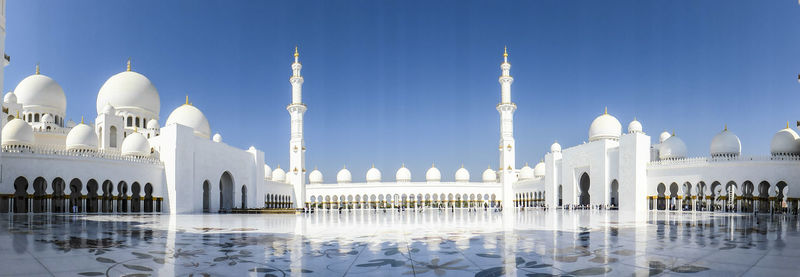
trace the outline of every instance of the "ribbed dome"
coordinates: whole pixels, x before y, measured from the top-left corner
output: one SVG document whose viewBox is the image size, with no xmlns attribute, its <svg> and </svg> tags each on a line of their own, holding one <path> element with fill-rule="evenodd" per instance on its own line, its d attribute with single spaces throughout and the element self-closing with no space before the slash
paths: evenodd
<svg viewBox="0 0 800 277">
<path fill-rule="evenodd" d="M 546 168 L 544 163 L 542 162 L 538 162 L 534 168 L 534 176 L 538 178 L 539 177 L 544 177 L 546 173 Z"/>
<path fill-rule="evenodd" d="M 156 130 L 160 128 L 160 125 L 157 120 L 153 119 L 150 119 L 147 123 L 147 129 L 152 130 Z"/>
<path fill-rule="evenodd" d="M 321 184 L 323 181 L 323 177 L 322 173 L 318 169 L 314 169 L 309 175 L 309 183 L 312 184 Z"/>
<path fill-rule="evenodd" d="M 217 133 L 213 136 L 212 140 L 217 143 L 222 142 L 222 136 L 218 133 Z"/>
<path fill-rule="evenodd" d="M 26 107 L 29 106 L 41 106 L 46 108 L 55 109 L 56 112 L 62 114 L 66 112 L 66 98 L 62 87 L 55 81 L 49 77 L 41 74 L 35 74 L 25 78 L 18 84 L 14 90 L 14 94 L 16 94 L 19 103 Z"/>
<path fill-rule="evenodd" d="M 396 181 L 399 182 L 410 182 L 411 180 L 411 173 L 409 169 L 407 169 L 403 164 L 400 169 L 397 170 L 396 175 Z"/>
<path fill-rule="evenodd" d="M 637 120 L 635 119 L 629 123 L 628 128 L 628 133 L 642 133 L 643 131 L 642 124 Z"/>
<path fill-rule="evenodd" d="M 469 182 L 470 178 L 470 175 L 467 169 L 466 170 L 463 166 L 457 170 L 455 174 L 455 178 L 456 182 Z"/>
<path fill-rule="evenodd" d="M 340 183 L 349 183 L 352 181 L 352 177 L 351 173 L 348 169 L 344 168 L 337 173 L 337 182 Z"/>
<path fill-rule="evenodd" d="M 18 100 L 16 94 L 13 92 L 9 92 L 5 94 L 4 99 L 4 103 L 8 103 L 13 104 L 17 103 Z"/>
<path fill-rule="evenodd" d="M 376 168 L 375 168 L 373 164 L 372 168 L 369 169 L 366 174 L 366 181 L 369 182 L 381 182 L 382 176 L 381 171 Z"/>
<path fill-rule="evenodd" d="M 97 150 L 98 139 L 96 134 L 93 128 L 87 124 L 81 123 L 72 128 L 69 132 L 66 138 L 66 150 Z"/>
<path fill-rule="evenodd" d="M 789 128 L 787 123 L 787 128 L 778 131 L 773 137 L 771 141 L 770 148 L 770 152 L 774 155 L 795 155 L 800 154 L 800 141 L 797 133 L 793 130 Z"/>
<path fill-rule="evenodd" d="M 208 139 L 210 136 L 210 128 L 209 123 L 202 111 L 190 104 L 184 104 L 173 111 L 168 118 L 165 125 L 179 124 L 193 128 L 195 135 Z"/>
<path fill-rule="evenodd" d="M 264 175 L 265 179 L 270 180 L 272 179 L 272 171 L 271 167 L 266 164 L 264 166 Z"/>
<path fill-rule="evenodd" d="M 550 149 L 552 153 L 556 153 L 561 152 L 562 148 L 560 144 L 557 141 L 552 144 Z"/>
<path fill-rule="evenodd" d="M 659 150 L 659 159 L 679 159 L 687 157 L 687 148 L 684 142 L 678 137 L 673 135 L 661 144 Z"/>
<path fill-rule="evenodd" d="M 33 144 L 34 140 L 33 129 L 28 123 L 21 119 L 15 118 L 10 121 L 3 127 L 1 139 L 2 139 L 2 146 L 29 146 Z"/>
<path fill-rule="evenodd" d="M 277 168 L 272 171 L 272 181 L 276 182 L 280 182 L 282 183 L 286 182 L 286 173 L 279 165 Z"/>
<path fill-rule="evenodd" d="M 482 177 L 483 182 L 496 182 L 497 180 L 497 176 L 495 171 L 490 168 L 488 168 L 483 172 Z"/>
<path fill-rule="evenodd" d="M 426 173 L 426 181 L 431 182 L 437 182 L 441 181 L 441 174 L 439 170 L 434 166 L 436 165 L 432 165 L 432 167 L 427 170 Z"/>
<path fill-rule="evenodd" d="M 535 177 L 534 170 L 535 169 L 531 168 L 526 162 L 525 166 L 520 169 L 519 174 L 519 179 L 522 180 L 527 180 L 532 179 Z"/>
<path fill-rule="evenodd" d="M 669 132 L 665 131 L 661 133 L 659 137 L 659 143 L 663 143 L 665 141 L 670 137 L 672 136 Z"/>
<path fill-rule="evenodd" d="M 607 113 L 604 113 L 593 120 L 590 127 L 589 134 L 589 141 L 593 141 L 605 139 L 618 139 L 621 134 L 622 127 L 619 121 L 613 116 Z"/>
<path fill-rule="evenodd" d="M 121 151 L 122 155 L 127 156 L 137 156 L 144 157 L 150 155 L 150 146 L 148 141 L 146 137 L 142 134 L 137 132 L 133 132 L 124 139 L 121 147 Z"/>
<path fill-rule="evenodd" d="M 726 127 L 722 132 L 714 136 L 711 143 L 710 148 L 710 153 L 712 157 L 717 156 L 739 156 L 741 153 L 741 144 L 740 140 L 737 135 L 730 131 L 728 131 Z"/>
<path fill-rule="evenodd" d="M 100 89 L 97 97 L 96 106 L 99 115 L 105 105 L 109 104 L 119 110 L 126 110 L 136 112 L 145 112 L 145 116 L 158 118 L 160 109 L 160 102 L 159 93 L 149 79 L 143 75 L 139 73 L 131 71 L 125 71 L 112 76 L 104 83 Z"/>
</svg>

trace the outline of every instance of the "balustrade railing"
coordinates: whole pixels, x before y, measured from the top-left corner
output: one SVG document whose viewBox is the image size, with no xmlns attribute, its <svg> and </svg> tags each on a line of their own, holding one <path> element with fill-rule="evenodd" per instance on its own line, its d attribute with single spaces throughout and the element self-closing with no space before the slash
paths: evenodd
<svg viewBox="0 0 800 277">
<path fill-rule="evenodd" d="M 30 146 L 12 145 L 2 146 L 2 152 L 7 153 L 32 154 L 74 157 L 78 158 L 101 159 L 122 161 L 139 163 L 156 164 L 161 164 L 161 161 L 155 157 L 124 156 L 118 150 L 103 150 L 99 149 L 95 150 L 67 150 L 64 145 L 38 145 Z"/>
<path fill-rule="evenodd" d="M 796 155 L 773 155 L 771 156 L 728 156 L 706 157 L 697 157 L 677 159 L 668 159 L 650 162 L 650 166 L 661 166 L 684 165 L 693 165 L 714 163 L 735 162 L 758 161 L 786 161 L 795 162 L 800 161 L 800 156 Z"/>
</svg>

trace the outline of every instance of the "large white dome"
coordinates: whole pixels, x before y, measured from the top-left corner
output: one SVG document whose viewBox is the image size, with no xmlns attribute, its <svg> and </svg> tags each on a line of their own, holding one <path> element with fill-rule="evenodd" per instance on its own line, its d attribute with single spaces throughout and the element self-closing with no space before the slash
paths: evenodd
<svg viewBox="0 0 800 277">
<path fill-rule="evenodd" d="M 13 104 L 17 103 L 18 101 L 16 94 L 12 91 L 7 93 L 6 93 L 4 97 L 4 103 L 8 103 Z"/>
<path fill-rule="evenodd" d="M 496 182 L 497 178 L 496 172 L 492 169 L 489 167 L 483 172 L 482 177 L 483 182 Z"/>
<path fill-rule="evenodd" d="M 122 109 L 131 111 L 144 112 L 146 116 L 158 118 L 160 109 L 160 102 L 159 93 L 149 79 L 143 75 L 139 73 L 131 71 L 125 71 L 112 76 L 104 83 L 100 89 L 97 97 L 96 106 L 99 115 L 106 104 L 110 104 L 117 109 Z"/>
<path fill-rule="evenodd" d="M 375 168 L 373 164 L 372 168 L 369 169 L 366 174 L 366 181 L 369 182 L 381 182 L 382 176 L 381 171 L 376 168 Z"/>
<path fill-rule="evenodd" d="M 397 170 L 396 175 L 396 181 L 399 182 L 410 182 L 411 180 L 411 173 L 409 169 L 407 169 L 403 164 L 400 169 Z"/>
<path fill-rule="evenodd" d="M 144 157 L 150 155 L 150 146 L 148 141 L 146 137 L 142 134 L 138 132 L 134 132 L 126 136 L 122 143 L 121 150 L 122 155 L 127 156 L 137 156 Z"/>
<path fill-rule="evenodd" d="M 457 170 L 455 174 L 455 178 L 456 182 L 469 182 L 470 178 L 470 175 L 467 169 L 464 168 L 462 164 L 462 167 Z"/>
<path fill-rule="evenodd" d="M 726 127 L 722 132 L 714 136 L 711 143 L 710 148 L 710 153 L 712 157 L 717 156 L 739 156 L 741 153 L 741 142 L 737 135 L 730 131 L 728 131 Z"/>
<path fill-rule="evenodd" d="M 197 108 L 190 104 L 184 104 L 173 111 L 168 118 L 165 125 L 179 124 L 193 128 L 195 135 L 208 139 L 210 136 L 210 126 L 208 121 L 202 112 Z"/>
<path fill-rule="evenodd" d="M 534 173 L 534 169 L 532 168 L 526 163 L 525 166 L 520 169 L 519 174 L 519 179 L 522 180 L 527 180 L 532 179 L 535 177 Z"/>
<path fill-rule="evenodd" d="M 64 114 L 66 110 L 66 97 L 62 88 L 56 81 L 47 76 L 40 74 L 35 74 L 25 78 L 18 84 L 14 90 L 14 94 L 16 94 L 19 103 L 23 104 L 23 106 L 39 106 L 56 110 L 57 113 Z"/>
<path fill-rule="evenodd" d="M 800 154 L 800 140 L 797 133 L 793 130 L 789 128 L 787 123 L 787 128 L 778 131 L 773 137 L 771 141 L 770 148 L 771 154 L 776 155 L 795 155 Z"/>
<path fill-rule="evenodd" d="M 272 179 L 272 170 L 270 166 L 266 164 L 264 166 L 264 175 L 265 179 L 270 180 Z"/>
<path fill-rule="evenodd" d="M 673 135 L 666 140 L 660 145 L 659 152 L 659 159 L 679 159 L 687 157 L 687 148 L 685 144 L 679 137 Z"/>
<path fill-rule="evenodd" d="M 93 128 L 87 124 L 81 123 L 72 128 L 69 132 L 66 138 L 66 150 L 97 150 L 98 139 L 96 134 Z"/>
<path fill-rule="evenodd" d="M 323 181 L 323 177 L 322 173 L 318 169 L 314 169 L 309 175 L 309 180 L 310 184 L 321 184 Z"/>
<path fill-rule="evenodd" d="M 432 165 L 432 167 L 427 170 L 426 173 L 426 181 L 431 182 L 437 182 L 441 181 L 441 174 L 439 170 L 434 166 L 436 165 Z"/>
<path fill-rule="evenodd" d="M 286 173 L 278 164 L 278 167 L 272 171 L 272 181 L 276 182 L 280 182 L 282 183 L 286 182 Z"/>
<path fill-rule="evenodd" d="M 28 123 L 21 119 L 15 118 L 7 123 L 3 128 L 1 137 L 2 141 L 2 146 L 29 146 L 33 144 L 34 140 L 33 129 Z"/>
<path fill-rule="evenodd" d="M 622 130 L 621 123 L 613 116 L 607 113 L 604 113 L 593 120 L 590 127 L 589 134 L 589 141 L 593 141 L 605 139 L 619 139 Z"/>
<path fill-rule="evenodd" d="M 337 182 L 340 183 L 349 183 L 352 181 L 352 177 L 351 173 L 348 169 L 344 168 L 337 173 Z"/>
<path fill-rule="evenodd" d="M 538 162 L 534 168 L 534 176 L 538 178 L 539 177 L 541 177 L 545 176 L 546 171 L 545 164 L 542 162 Z"/>
</svg>

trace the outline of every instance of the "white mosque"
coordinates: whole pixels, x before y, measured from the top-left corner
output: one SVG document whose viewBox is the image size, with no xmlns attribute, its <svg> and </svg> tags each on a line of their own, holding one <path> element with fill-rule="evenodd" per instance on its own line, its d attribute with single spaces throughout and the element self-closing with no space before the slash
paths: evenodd
<svg viewBox="0 0 800 277">
<path fill-rule="evenodd" d="M 96 103 L 96 118 L 82 118 L 80 123 L 65 120 L 67 100 L 65 91 L 56 80 L 36 70 L 5 95 L 2 103 L 0 169 L 0 213 L 166 213 L 175 214 L 240 211 L 245 209 L 318 210 L 446 207 L 451 208 L 500 208 L 507 211 L 537 206 L 554 208 L 585 207 L 640 211 L 659 209 L 753 212 L 785 207 L 797 212 L 800 191 L 800 136 L 789 126 L 776 132 L 770 145 L 771 153 L 754 157 L 742 156 L 740 139 L 726 128 L 711 139 L 709 157 L 687 157 L 686 146 L 678 135 L 661 133 L 654 144 L 644 130 L 642 124 L 634 119 L 623 134 L 621 121 L 606 112 L 594 119 L 589 127 L 587 143 L 565 148 L 555 142 L 539 164 L 517 168 L 513 116 L 517 106 L 511 100 L 512 77 L 507 52 L 502 55 L 500 101 L 496 108 L 500 115 L 499 161 L 496 168 L 482 170 L 480 182 L 473 181 L 467 168 L 458 168 L 453 179 L 443 177 L 435 164 L 425 172 L 425 182 L 412 182 L 412 172 L 402 164 L 392 177 L 385 178 L 378 168 L 368 168 L 364 180 L 355 180 L 347 167 L 336 172 L 336 183 L 323 183 L 323 173 L 315 169 L 307 174 L 303 130 L 303 117 L 307 107 L 302 101 L 302 68 L 296 48 L 291 76 L 292 99 L 286 110 L 290 113 L 289 167 L 273 169 L 266 164 L 264 153 L 254 148 L 240 149 L 224 143 L 221 134 L 213 134 L 209 119 L 189 101 L 173 110 L 163 122 L 160 113 L 160 96 L 156 87 L 144 74 L 134 71 L 129 60 L 126 69 L 109 77 L 99 88 Z M 0 43 L 0 52 L 4 52 L 6 9 L 2 9 Z M 11 61 L 6 55 L 5 66 Z"/>
</svg>

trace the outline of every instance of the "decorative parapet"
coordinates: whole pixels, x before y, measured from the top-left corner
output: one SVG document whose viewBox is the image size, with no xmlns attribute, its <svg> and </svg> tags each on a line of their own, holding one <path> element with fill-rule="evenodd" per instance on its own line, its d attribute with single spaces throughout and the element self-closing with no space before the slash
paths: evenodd
<svg viewBox="0 0 800 277">
<path fill-rule="evenodd" d="M 677 159 L 669 159 L 649 162 L 650 167 L 684 166 L 702 165 L 716 163 L 739 162 L 800 162 L 800 156 L 796 155 L 775 155 L 771 156 L 729 156 L 707 157 L 697 157 Z"/>
<path fill-rule="evenodd" d="M 48 156 L 71 157 L 81 159 L 100 159 L 149 164 L 162 165 L 162 163 L 157 157 L 147 157 L 123 156 L 119 151 L 113 150 L 66 150 L 64 145 L 42 145 L 28 146 L 8 145 L 2 147 L 2 153 L 11 153 L 25 155 L 37 155 Z"/>
</svg>

